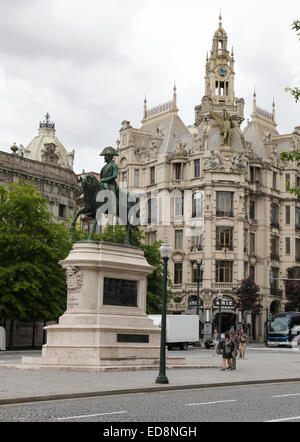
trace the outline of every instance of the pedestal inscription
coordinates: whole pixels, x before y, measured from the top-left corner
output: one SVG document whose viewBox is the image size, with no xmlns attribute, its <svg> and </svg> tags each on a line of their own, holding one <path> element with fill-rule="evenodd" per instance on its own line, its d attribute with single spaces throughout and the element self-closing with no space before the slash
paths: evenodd
<svg viewBox="0 0 300 442">
<path fill-rule="evenodd" d="M 106 305 L 137 307 L 137 281 L 127 280 L 112 278 L 104 278 L 103 304 Z"/>
</svg>

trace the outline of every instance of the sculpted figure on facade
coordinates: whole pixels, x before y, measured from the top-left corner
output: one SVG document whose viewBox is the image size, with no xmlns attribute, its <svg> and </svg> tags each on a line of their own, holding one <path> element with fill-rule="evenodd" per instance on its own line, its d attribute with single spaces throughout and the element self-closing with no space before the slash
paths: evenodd
<svg viewBox="0 0 300 442">
<path fill-rule="evenodd" d="M 243 172 L 245 172 L 247 169 L 246 163 L 245 162 L 241 153 L 240 153 L 233 156 L 232 161 L 233 167 Z"/>
<path fill-rule="evenodd" d="M 221 166 L 222 166 L 222 161 L 219 155 L 214 151 L 212 151 L 211 154 L 212 154 L 211 158 L 207 159 L 204 164 L 204 169 L 206 170 L 215 169 Z"/>
</svg>

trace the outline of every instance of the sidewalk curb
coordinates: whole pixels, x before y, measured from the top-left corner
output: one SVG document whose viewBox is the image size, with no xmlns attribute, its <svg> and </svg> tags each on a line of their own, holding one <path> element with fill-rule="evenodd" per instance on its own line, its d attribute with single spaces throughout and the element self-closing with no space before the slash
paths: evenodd
<svg viewBox="0 0 300 442">
<path fill-rule="evenodd" d="M 268 384 L 287 383 L 300 382 L 300 378 L 287 378 L 285 379 L 271 379 L 247 381 L 226 382 L 218 383 L 202 384 L 180 385 L 172 385 L 166 384 L 162 386 L 145 387 L 132 389 L 123 389 L 106 391 L 88 392 L 77 393 L 55 394 L 27 397 L 21 397 L 0 399 L 0 405 L 19 404 L 36 402 L 58 400 L 89 398 L 95 397 L 119 395 L 143 393 L 149 393 L 165 391 L 172 391 L 183 390 L 198 389 L 219 388 L 233 386 L 240 386 L 255 385 Z"/>
</svg>

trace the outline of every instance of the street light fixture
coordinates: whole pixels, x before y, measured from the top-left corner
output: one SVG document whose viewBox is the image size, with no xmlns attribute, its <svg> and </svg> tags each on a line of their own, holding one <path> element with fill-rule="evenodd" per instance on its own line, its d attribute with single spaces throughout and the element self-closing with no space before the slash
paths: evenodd
<svg viewBox="0 0 300 442">
<path fill-rule="evenodd" d="M 217 295 L 218 302 L 219 306 L 219 310 L 218 325 L 218 332 L 219 338 L 220 340 L 221 334 L 221 305 L 223 297 L 223 295 L 219 289 L 219 293 Z"/>
<path fill-rule="evenodd" d="M 161 335 L 160 358 L 160 365 L 158 377 L 156 379 L 156 383 L 166 384 L 169 382 L 166 373 L 166 309 L 167 287 L 167 268 L 169 257 L 171 256 L 172 250 L 171 246 L 168 243 L 167 238 L 164 243 L 160 248 L 160 254 L 163 259 L 164 263 L 163 286 L 162 308 L 161 327 Z"/>
<path fill-rule="evenodd" d="M 197 260 L 193 265 L 193 269 L 196 273 L 196 279 L 195 277 L 197 284 L 197 303 L 196 314 L 198 317 L 199 320 L 200 306 L 200 290 L 201 274 L 201 270 L 202 260 L 198 259 Z M 201 345 L 199 341 L 195 343 L 195 347 L 200 347 Z"/>
</svg>

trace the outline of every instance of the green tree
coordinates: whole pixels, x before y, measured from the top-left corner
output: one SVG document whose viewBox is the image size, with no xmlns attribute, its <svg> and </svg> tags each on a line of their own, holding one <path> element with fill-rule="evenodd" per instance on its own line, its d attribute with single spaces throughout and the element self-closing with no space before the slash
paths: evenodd
<svg viewBox="0 0 300 442">
<path fill-rule="evenodd" d="M 291 310 L 300 311 L 300 281 L 287 280 L 285 283 L 286 294 L 286 298 L 287 298 L 289 302 L 288 305 L 288 309 Z"/>
<path fill-rule="evenodd" d="M 288 93 L 289 91 L 294 98 L 297 103 L 300 97 L 300 91 L 299 87 L 290 88 L 288 87 L 285 89 Z M 292 29 L 297 31 L 297 35 L 300 39 L 300 20 L 297 20 L 293 22 Z"/>
<path fill-rule="evenodd" d="M 261 311 L 262 307 L 260 303 L 261 299 L 260 291 L 260 287 L 254 282 L 249 278 L 245 278 L 247 279 L 242 280 L 239 286 L 235 289 L 235 293 L 237 297 L 237 302 L 236 307 L 242 311 L 243 313 L 247 311 L 255 315 Z"/>
<path fill-rule="evenodd" d="M 155 270 L 147 277 L 147 309 L 146 307 L 147 314 L 160 314 L 162 310 L 162 298 L 163 276 L 163 262 L 161 258 L 159 249 L 162 243 L 158 241 L 151 245 L 144 244 L 144 233 L 140 230 L 133 232 L 134 236 L 134 246 L 142 249 L 145 257 L 150 265 L 154 266 Z M 109 224 L 101 235 L 94 235 L 95 239 L 99 239 L 107 242 L 124 243 L 126 235 L 126 230 L 125 226 L 116 225 L 113 229 Z M 169 305 L 173 299 L 173 295 L 171 292 L 171 283 L 169 278 L 168 282 L 167 305 Z"/>
<path fill-rule="evenodd" d="M 66 281 L 65 272 L 58 262 L 67 256 L 72 246 L 72 242 L 65 225 L 56 223 L 49 212 L 47 206 L 47 200 L 30 184 L 11 184 L 6 188 L 0 185 L 0 317 L 12 320 L 25 320 L 30 321 L 41 320 L 46 321 L 55 319 L 65 311 L 66 305 Z"/>
</svg>

